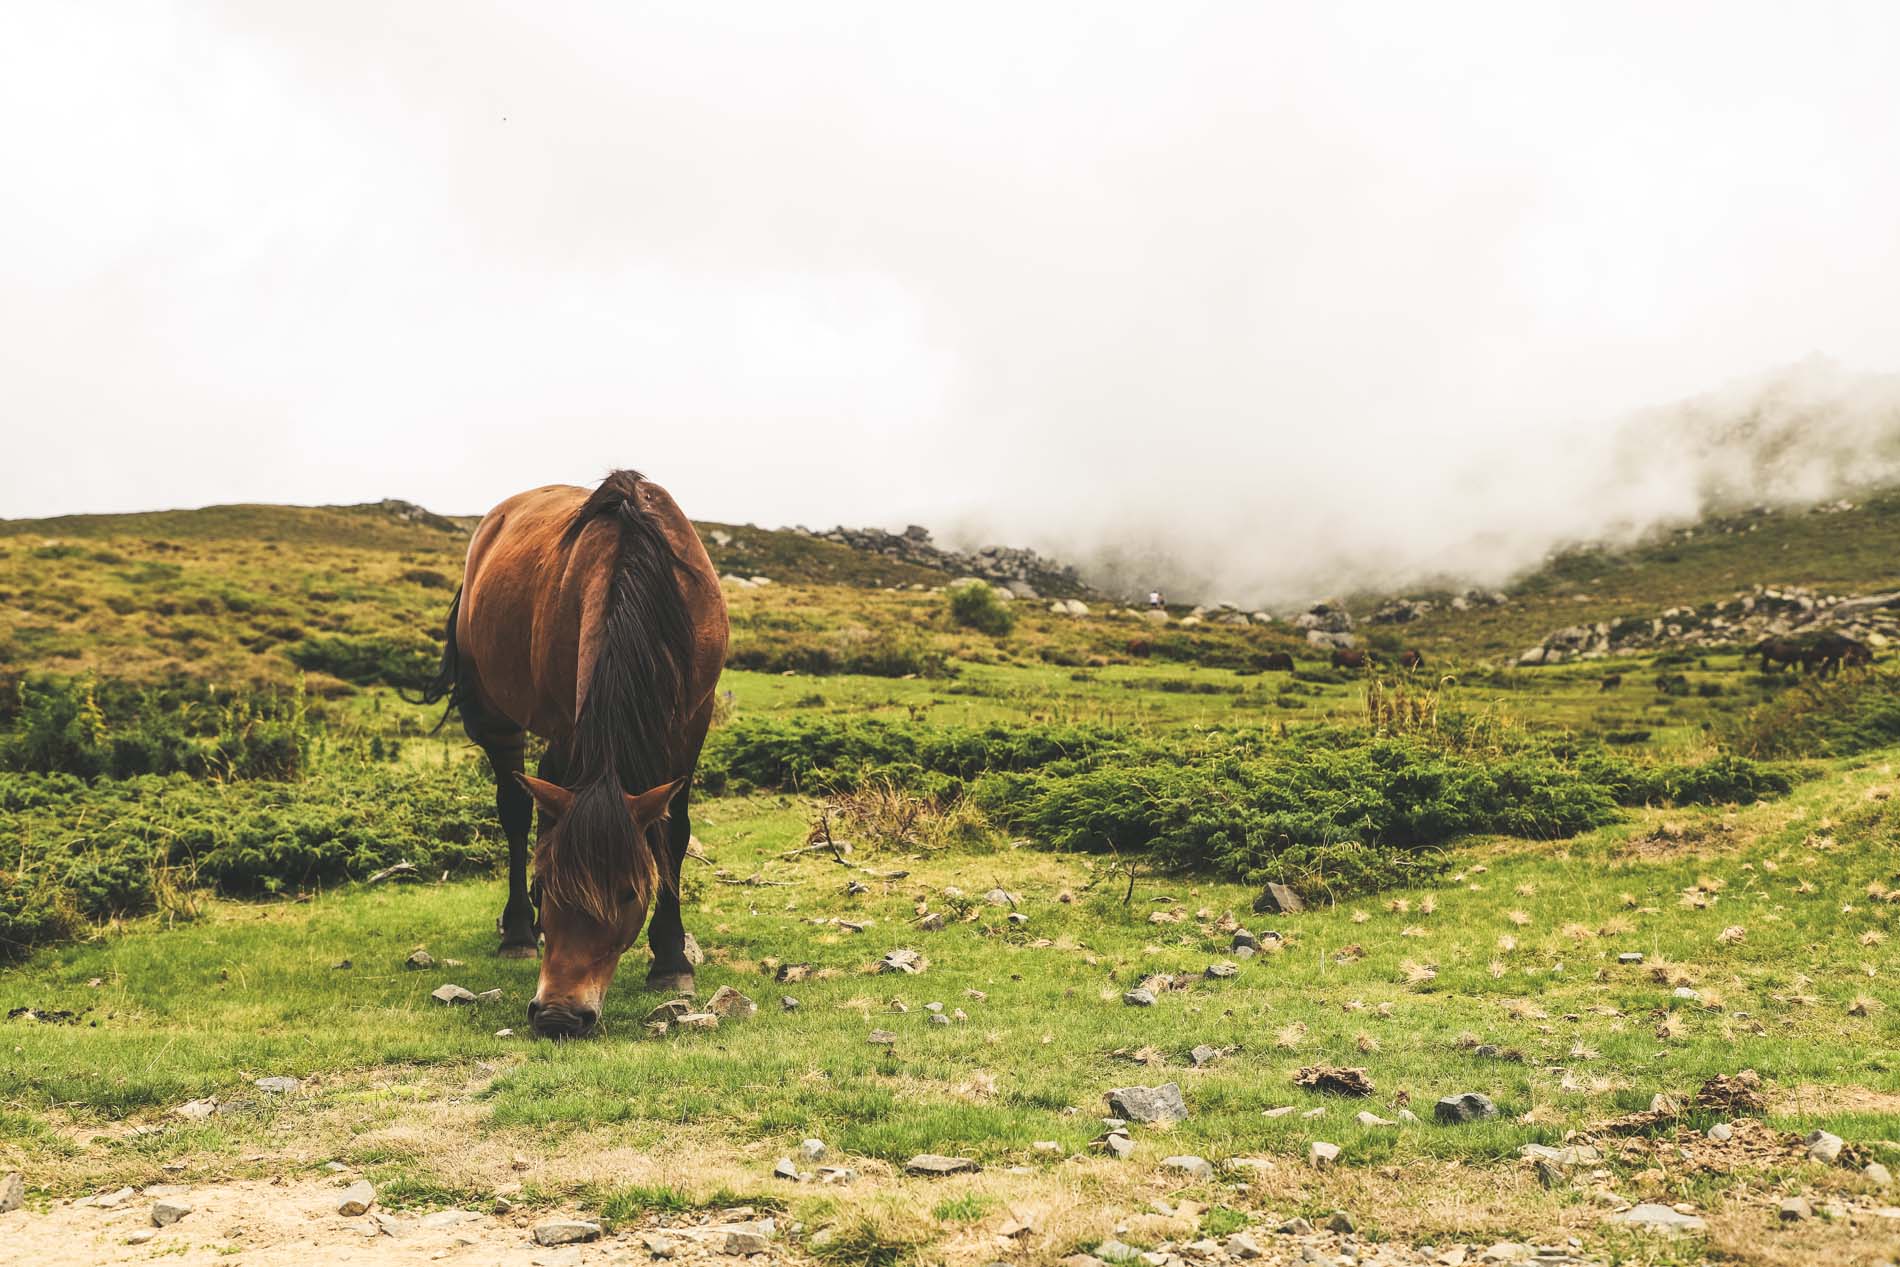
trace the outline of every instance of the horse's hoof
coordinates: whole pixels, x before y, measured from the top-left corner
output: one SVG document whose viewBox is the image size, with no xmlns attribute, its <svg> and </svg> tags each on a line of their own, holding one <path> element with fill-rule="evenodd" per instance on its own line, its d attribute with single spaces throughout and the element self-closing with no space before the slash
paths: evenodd
<svg viewBox="0 0 1900 1267">
<path fill-rule="evenodd" d="M 668 972 L 650 972 L 647 979 L 647 988 L 652 991 L 680 995 L 692 995 L 697 987 L 693 972 Z"/>
<path fill-rule="evenodd" d="M 532 959 L 537 957 L 538 951 L 537 947 L 533 945 L 519 945 L 503 944 L 498 949 L 497 953 L 498 957 L 506 959 Z"/>
</svg>

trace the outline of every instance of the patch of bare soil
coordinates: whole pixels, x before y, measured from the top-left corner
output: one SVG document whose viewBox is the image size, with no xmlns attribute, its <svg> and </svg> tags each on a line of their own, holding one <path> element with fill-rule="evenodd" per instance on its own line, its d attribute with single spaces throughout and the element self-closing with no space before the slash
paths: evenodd
<svg viewBox="0 0 1900 1267">
<path fill-rule="evenodd" d="M 479 1264 L 483 1267 L 584 1267 L 588 1264 L 652 1260 L 658 1247 L 673 1262 L 738 1262 L 741 1251 L 758 1267 L 799 1260 L 772 1226 L 746 1211 L 650 1220 L 589 1242 L 538 1245 L 535 1230 L 544 1225 L 588 1222 L 582 1214 L 445 1210 L 416 1214 L 371 1209 L 353 1217 L 339 1214 L 340 1183 L 242 1181 L 207 1185 L 157 1185 L 133 1193 L 55 1202 L 43 1209 L 26 1208 L 0 1216 L 0 1241 L 13 1259 L 45 1267 L 75 1267 L 152 1262 L 307 1267 L 311 1264 Z M 190 1209 L 169 1226 L 155 1227 L 154 1211 L 173 1201 Z"/>
</svg>

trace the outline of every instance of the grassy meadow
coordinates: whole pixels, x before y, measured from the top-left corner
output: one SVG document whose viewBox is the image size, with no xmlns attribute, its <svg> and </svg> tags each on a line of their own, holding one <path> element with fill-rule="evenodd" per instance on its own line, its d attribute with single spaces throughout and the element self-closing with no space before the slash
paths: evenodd
<svg viewBox="0 0 1900 1267">
<path fill-rule="evenodd" d="M 1735 650 L 1519 670 L 1510 657 L 1556 625 L 1723 597 L 1758 580 L 1871 590 L 1892 583 L 1888 504 L 1836 516 L 1783 516 L 1630 552 L 1570 556 L 1514 588 L 1511 603 L 1372 632 L 1425 650 L 1427 671 L 1365 676 L 1330 669 L 1285 626 L 1155 623 L 1108 603 L 1079 619 L 1021 600 L 987 633 L 954 613 L 941 576 L 807 538 L 724 525 L 719 565 L 774 583 L 730 590 L 735 649 L 693 816 L 702 851 L 685 873 L 686 924 L 706 950 L 700 994 L 732 985 L 760 1008 L 710 1031 L 649 1035 L 637 953 L 608 999 L 601 1038 L 560 1045 L 524 1036 L 535 965 L 493 957 L 501 849 L 482 758 L 395 692 L 431 660 L 466 526 L 366 508 L 237 508 L 0 525 L 0 1005 L 0 1170 L 19 1169 L 40 1205 L 122 1185 L 229 1178 L 314 1182 L 334 1163 L 372 1180 L 391 1210 L 512 1203 L 634 1226 L 653 1214 L 752 1205 L 798 1225 L 787 1252 L 842 1263 L 1048 1263 L 1115 1237 L 1139 1248 L 1250 1229 L 1271 1251 L 1281 1221 L 1349 1210 L 1364 1241 L 1397 1246 L 1566 1241 L 1609 1262 L 1875 1262 L 1900 1250 L 1871 1162 L 1900 1167 L 1900 996 L 1889 939 L 1900 936 L 1899 690 L 1881 666 L 1825 686 L 1760 673 Z M 1098 1149 L 1109 1088 L 1177 1082 L 1190 1114 L 1174 1126 L 1135 1125 L 1128 1159 Z M 1691 1206 L 1707 1231 L 1660 1239 L 1609 1221 L 1631 1201 Z M 859 1177 L 821 1186 L 772 1176 L 809 1136 Z M 1755 1071 L 1762 1099 L 1735 1110 L 1697 1102 L 1711 1077 Z M 1520 1148 L 1571 1143 L 1601 1154 L 1545 1184 Z M 1294 1081 L 1309 1066 L 1363 1068 L 1368 1096 L 1323 1095 Z M 1440 1125 L 1433 1103 L 1469 1091 L 1494 1100 L 1495 1119 Z M 969 1157 L 981 1170 L 938 1180 L 903 1173 L 916 1153 Z M 1851 1167 L 1807 1160 L 1799 1138 L 1817 1128 L 1843 1137 Z M 1295 888 L 1309 909 L 1269 916 L 1252 907 L 1268 880 Z M 501 999 L 452 1009 L 429 998 L 446 981 Z M 1800 1192 L 1823 1213 L 1788 1225 L 1775 1202 Z M 920 975 L 875 971 L 899 947 L 924 956 Z M 1208 1159 L 1211 1178 L 1161 1167 L 1178 1154 Z M 1339 1146 L 1338 1165 L 1308 1165 L 1314 1140 Z M 1263 939 L 1259 955 L 1235 955 L 1237 927 Z M 174 1110 L 211 1096 L 220 1111 L 186 1119 Z M 1160 973 L 1152 1007 L 1123 997 Z M 1261 669 L 1280 650 L 1300 661 L 1294 673 Z M 367 882 L 406 861 L 418 880 Z M 852 850 L 805 850 L 816 829 Z M 1703 1132 L 1738 1121 L 1730 1150 Z"/>
</svg>

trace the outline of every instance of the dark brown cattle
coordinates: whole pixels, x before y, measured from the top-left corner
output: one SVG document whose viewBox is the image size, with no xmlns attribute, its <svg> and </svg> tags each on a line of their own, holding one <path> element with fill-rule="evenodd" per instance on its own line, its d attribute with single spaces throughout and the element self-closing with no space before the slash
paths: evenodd
<svg viewBox="0 0 1900 1267">
<path fill-rule="evenodd" d="M 1425 666 L 1425 659 L 1422 653 L 1418 649 L 1408 648 L 1399 653 L 1398 662 L 1401 667 L 1408 671 L 1415 671 Z"/>
<path fill-rule="evenodd" d="M 451 604 L 442 667 L 424 697 L 449 700 L 496 773 L 498 813 L 510 844 L 509 896 L 500 921 L 503 956 L 534 957 L 538 930 L 545 945 L 529 1023 L 542 1036 L 574 1037 L 591 1031 L 621 957 L 637 939 L 651 907 L 649 987 L 678 995 L 694 988 L 679 903 L 679 871 L 690 838 L 689 787 L 713 710 L 714 689 L 727 651 L 728 623 L 718 577 L 690 521 L 664 490 L 631 471 L 618 471 L 594 490 L 552 485 L 511 497 L 486 514 L 471 539 L 462 587 Z M 523 773 L 524 736 L 531 731 L 548 741 L 537 779 Z M 527 833 L 535 806 L 541 811 L 532 890 L 527 883 Z"/>
<path fill-rule="evenodd" d="M 1792 639 L 1776 637 L 1765 639 L 1753 649 L 1761 658 L 1761 672 L 1766 673 L 1771 672 L 1771 666 L 1799 666 L 1806 663 L 1805 649 L 1801 643 Z"/>
<path fill-rule="evenodd" d="M 1803 646 L 1803 661 L 1824 677 L 1842 666 L 1864 665 L 1872 662 L 1872 651 L 1864 644 L 1834 630 L 1813 635 Z"/>
<path fill-rule="evenodd" d="M 1367 667 L 1375 662 L 1371 652 L 1362 648 L 1336 648 L 1331 652 L 1330 662 L 1333 667 L 1357 670 Z"/>
<path fill-rule="evenodd" d="M 1610 674 L 1603 677 L 1600 684 L 1600 691 L 1609 691 L 1619 688 L 1622 684 L 1622 674 Z"/>
<path fill-rule="evenodd" d="M 1265 671 L 1293 671 L 1295 667 L 1295 662 L 1289 653 L 1281 651 L 1267 653 L 1262 659 L 1261 666 Z"/>
</svg>

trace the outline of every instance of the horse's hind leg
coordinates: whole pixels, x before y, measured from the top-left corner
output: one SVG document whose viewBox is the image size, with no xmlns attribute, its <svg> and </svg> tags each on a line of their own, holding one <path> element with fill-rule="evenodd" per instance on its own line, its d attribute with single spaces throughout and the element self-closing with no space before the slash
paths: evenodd
<svg viewBox="0 0 1900 1267">
<path fill-rule="evenodd" d="M 667 853 L 661 864 L 666 868 L 665 880 L 656 899 L 647 937 L 654 957 L 648 975 L 648 989 L 678 994 L 691 994 L 696 986 L 694 967 L 686 955 L 685 938 L 679 892 L 684 859 L 691 839 L 689 808 L 691 777 L 672 800 L 667 823 Z"/>
<path fill-rule="evenodd" d="M 528 834 L 532 824 L 533 798 L 516 776 L 524 771 L 525 731 L 485 712 L 471 699 L 462 705 L 465 732 L 486 752 L 496 780 L 496 808 L 509 845 L 509 885 L 507 902 L 499 922 L 501 938 L 498 954 L 508 958 L 533 958 L 538 947 L 533 908 L 527 881 Z"/>
</svg>

